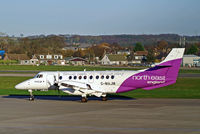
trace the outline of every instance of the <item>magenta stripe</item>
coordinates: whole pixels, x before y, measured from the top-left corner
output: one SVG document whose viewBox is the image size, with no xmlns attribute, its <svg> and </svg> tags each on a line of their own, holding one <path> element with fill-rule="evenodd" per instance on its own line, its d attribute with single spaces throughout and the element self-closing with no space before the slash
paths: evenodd
<svg viewBox="0 0 200 134">
<path fill-rule="evenodd" d="M 147 90 L 151 90 L 157 88 L 163 87 L 175 83 L 177 78 L 179 69 L 181 64 L 182 59 L 183 58 L 169 61 L 162 63 L 143 72 L 138 73 L 126 79 L 120 86 L 117 91 L 117 93 L 130 91 L 136 89 L 141 88 Z"/>
</svg>

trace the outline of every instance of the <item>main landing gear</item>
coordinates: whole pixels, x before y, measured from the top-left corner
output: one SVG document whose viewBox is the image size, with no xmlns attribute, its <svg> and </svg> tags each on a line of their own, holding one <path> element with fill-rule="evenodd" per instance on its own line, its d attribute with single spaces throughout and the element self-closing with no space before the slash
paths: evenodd
<svg viewBox="0 0 200 134">
<path fill-rule="evenodd" d="M 87 96 L 88 95 L 83 94 L 85 95 L 82 95 L 81 101 L 82 103 L 86 103 L 88 101 Z"/>
<path fill-rule="evenodd" d="M 32 90 L 28 90 L 28 91 L 30 94 L 29 102 L 30 101 L 34 101 L 33 91 Z"/>
<path fill-rule="evenodd" d="M 82 103 L 86 103 L 88 101 L 87 97 L 82 97 L 81 100 Z"/>
<path fill-rule="evenodd" d="M 88 99 L 86 95 L 83 95 L 81 99 L 82 104 L 83 103 L 85 103 L 89 100 Z M 101 98 L 102 101 L 107 101 L 109 99 L 105 96 L 107 95 L 103 95 Z"/>
<path fill-rule="evenodd" d="M 102 98 L 101 96 L 102 101 L 107 101 L 108 99 L 106 96 L 105 92 L 103 95 L 102 93 Z"/>
<path fill-rule="evenodd" d="M 104 97 L 102 97 L 102 101 L 107 101 L 108 100 L 106 96 Z"/>
</svg>

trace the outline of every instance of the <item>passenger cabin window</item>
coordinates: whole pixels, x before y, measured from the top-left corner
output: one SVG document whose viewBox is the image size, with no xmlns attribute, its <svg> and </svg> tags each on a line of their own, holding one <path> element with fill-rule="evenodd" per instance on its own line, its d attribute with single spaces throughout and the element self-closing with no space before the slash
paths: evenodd
<svg viewBox="0 0 200 134">
<path fill-rule="evenodd" d="M 84 79 L 87 79 L 87 76 L 84 76 Z"/>
<path fill-rule="evenodd" d="M 90 79 L 93 79 L 93 76 L 90 76 Z"/>
<path fill-rule="evenodd" d="M 77 76 L 74 76 L 75 81 L 77 78 Z"/>
<path fill-rule="evenodd" d="M 69 80 L 73 79 L 72 78 L 72 76 L 69 76 Z"/>
<path fill-rule="evenodd" d="M 102 74 L 101 79 L 104 79 L 104 76 Z"/>
<path fill-rule="evenodd" d="M 114 75 L 113 76 L 112 74 L 111 79 L 114 79 Z"/>
<path fill-rule="evenodd" d="M 107 74 L 106 79 L 109 79 L 109 76 Z"/>
<path fill-rule="evenodd" d="M 59 76 L 59 80 L 62 80 L 62 76 Z"/>
<path fill-rule="evenodd" d="M 82 79 L 82 76 L 79 76 L 79 79 Z"/>
<path fill-rule="evenodd" d="M 96 79 L 99 79 L 99 76 L 97 74 Z"/>
</svg>

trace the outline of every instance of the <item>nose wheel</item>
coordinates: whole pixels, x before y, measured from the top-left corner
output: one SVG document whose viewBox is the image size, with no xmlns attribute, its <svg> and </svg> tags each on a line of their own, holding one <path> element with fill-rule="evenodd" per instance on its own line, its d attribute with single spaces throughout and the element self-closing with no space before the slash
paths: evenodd
<svg viewBox="0 0 200 134">
<path fill-rule="evenodd" d="M 34 96 L 30 96 L 29 101 L 34 101 Z"/>
<path fill-rule="evenodd" d="M 34 101 L 34 97 L 33 92 L 32 90 L 28 90 L 28 91 L 30 94 L 29 102 L 30 101 Z"/>
</svg>

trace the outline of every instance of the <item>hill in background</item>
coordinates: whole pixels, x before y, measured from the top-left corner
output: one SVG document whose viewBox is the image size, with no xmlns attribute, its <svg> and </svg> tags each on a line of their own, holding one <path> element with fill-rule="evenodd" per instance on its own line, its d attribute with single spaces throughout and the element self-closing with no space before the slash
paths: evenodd
<svg viewBox="0 0 200 134">
<path fill-rule="evenodd" d="M 179 43 L 181 36 L 177 34 L 162 34 L 158 35 L 106 35 L 94 36 L 76 35 L 61 35 L 66 38 L 66 42 L 69 44 L 75 43 L 86 44 L 98 44 L 106 42 L 106 43 L 113 44 L 118 44 L 122 46 L 131 46 L 137 43 L 138 42 L 142 43 L 144 45 L 151 45 L 155 44 L 160 41 L 164 40 L 168 42 L 170 44 L 175 44 Z M 184 36 L 187 44 L 192 44 L 200 42 L 200 36 Z"/>
</svg>

